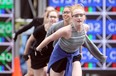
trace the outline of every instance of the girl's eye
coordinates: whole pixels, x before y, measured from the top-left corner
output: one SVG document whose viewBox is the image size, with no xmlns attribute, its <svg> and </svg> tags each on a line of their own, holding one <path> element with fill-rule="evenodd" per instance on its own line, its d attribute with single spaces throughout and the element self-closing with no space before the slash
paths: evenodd
<svg viewBox="0 0 116 76">
<path fill-rule="evenodd" d="M 63 14 L 69 14 L 71 12 L 69 11 L 64 11 Z"/>
<path fill-rule="evenodd" d="M 86 14 L 76 14 L 72 16 L 75 17 L 80 17 L 78 16 L 82 17 Z"/>
<path fill-rule="evenodd" d="M 50 16 L 50 18 L 58 18 L 55 16 Z"/>
</svg>

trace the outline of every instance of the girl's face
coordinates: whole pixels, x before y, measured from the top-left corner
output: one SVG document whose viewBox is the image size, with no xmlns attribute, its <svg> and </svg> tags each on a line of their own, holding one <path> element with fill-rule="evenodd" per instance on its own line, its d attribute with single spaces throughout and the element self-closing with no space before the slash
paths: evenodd
<svg viewBox="0 0 116 76">
<path fill-rule="evenodd" d="M 58 16 L 57 12 L 53 11 L 52 10 L 49 14 L 48 18 L 48 22 L 52 24 L 58 22 Z"/>
<path fill-rule="evenodd" d="M 73 13 L 72 17 L 73 15 L 73 21 L 75 24 L 76 25 L 82 25 L 84 22 L 86 18 L 85 15 L 85 11 L 81 9 L 75 9 L 73 12 Z"/>
<path fill-rule="evenodd" d="M 65 7 L 62 14 L 62 17 L 64 21 L 70 21 L 72 18 L 71 10 L 67 7 Z"/>
</svg>

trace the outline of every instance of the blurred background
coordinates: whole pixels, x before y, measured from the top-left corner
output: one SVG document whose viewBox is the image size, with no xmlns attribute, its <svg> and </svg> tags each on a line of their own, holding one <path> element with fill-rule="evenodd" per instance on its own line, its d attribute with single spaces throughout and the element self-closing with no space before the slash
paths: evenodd
<svg viewBox="0 0 116 76">
<path fill-rule="evenodd" d="M 90 24 L 90 30 L 88 31 L 88 35 L 89 37 L 97 46 L 104 55 L 107 55 L 107 59 L 106 63 L 103 64 L 101 63 L 97 60 L 88 52 L 86 48 L 83 48 L 83 57 L 81 61 L 83 72 L 83 76 L 116 76 L 116 0 L 0 0 L 0 76 L 23 76 L 27 71 L 27 66 L 25 62 L 22 58 L 22 56 L 25 46 L 27 40 L 29 35 L 33 32 L 33 27 L 27 31 L 21 34 L 18 37 L 17 41 L 15 43 L 14 40 L 12 38 L 13 33 L 18 30 L 22 27 L 31 22 L 33 18 L 38 17 L 42 17 L 46 7 L 48 6 L 52 6 L 58 10 L 60 15 L 60 20 L 62 20 L 62 16 L 61 15 L 63 10 L 65 6 L 69 5 L 73 5 L 75 3 L 82 3 L 85 7 L 87 18 L 86 22 L 89 26 Z"/>
</svg>

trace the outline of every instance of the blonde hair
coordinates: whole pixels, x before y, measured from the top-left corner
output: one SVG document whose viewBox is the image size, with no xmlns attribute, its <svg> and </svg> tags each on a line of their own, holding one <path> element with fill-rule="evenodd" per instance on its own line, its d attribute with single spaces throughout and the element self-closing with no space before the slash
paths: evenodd
<svg viewBox="0 0 116 76">
<path fill-rule="evenodd" d="M 43 24 L 46 24 L 47 22 L 47 13 L 50 11 L 55 10 L 55 8 L 51 6 L 48 6 L 45 11 L 44 18 L 44 20 Z"/>
<path fill-rule="evenodd" d="M 45 12 L 52 11 L 50 10 L 55 10 L 55 8 L 51 6 L 48 6 L 45 10 Z"/>
<path fill-rule="evenodd" d="M 50 12 L 56 12 L 57 13 L 57 17 L 59 17 L 58 11 L 54 9 L 55 10 L 47 11 L 45 16 L 44 17 L 44 23 L 45 25 L 48 21 L 48 19 Z"/>
<path fill-rule="evenodd" d="M 85 11 L 84 8 L 85 7 L 81 4 L 75 4 L 73 5 L 72 5 L 71 9 L 72 13 L 75 9 L 83 9 L 81 10 Z"/>
<path fill-rule="evenodd" d="M 73 11 L 76 9 L 82 9 L 85 13 L 85 10 L 83 4 L 75 4 L 71 7 L 71 11 L 73 15 Z M 85 15 L 85 19 L 86 21 L 86 17 Z"/>
<path fill-rule="evenodd" d="M 57 17 L 59 17 L 58 11 L 56 10 L 51 10 L 50 12 L 49 10 L 46 14 L 47 19 L 50 13 L 51 12 L 56 12 L 57 13 Z"/>
<path fill-rule="evenodd" d="M 64 9 L 67 8 L 70 10 L 71 14 L 72 14 L 71 10 L 72 12 L 72 7 L 70 6 L 65 6 Z M 64 10 L 63 9 L 63 11 L 64 11 Z"/>
<path fill-rule="evenodd" d="M 69 8 L 71 12 L 71 6 L 65 6 L 64 9 L 67 8 Z"/>
</svg>

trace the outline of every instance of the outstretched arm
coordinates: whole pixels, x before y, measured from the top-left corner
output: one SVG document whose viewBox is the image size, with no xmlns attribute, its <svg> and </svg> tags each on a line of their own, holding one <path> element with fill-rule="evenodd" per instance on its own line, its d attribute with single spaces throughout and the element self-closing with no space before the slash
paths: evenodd
<svg viewBox="0 0 116 76">
<path fill-rule="evenodd" d="M 14 33 L 14 37 L 13 38 L 15 42 L 17 38 L 19 34 L 20 34 L 26 31 L 32 27 L 34 25 L 32 23 L 34 22 L 29 23 L 31 24 L 25 25 L 20 29 Z"/>
<path fill-rule="evenodd" d="M 98 59 L 99 61 L 104 62 L 105 62 L 107 57 L 101 53 L 95 44 L 89 39 L 87 35 L 86 36 L 86 40 L 84 44 L 84 45 L 92 55 Z"/>
<path fill-rule="evenodd" d="M 14 33 L 14 37 L 13 38 L 15 42 L 17 38 L 19 34 L 20 34 L 26 31 L 32 27 L 35 26 L 36 27 L 43 24 L 43 18 L 34 18 L 33 21 L 26 25 L 25 25 L 20 29 Z"/>
<path fill-rule="evenodd" d="M 60 29 L 54 33 L 44 39 L 36 49 L 36 50 L 41 51 L 42 48 L 46 46 L 52 41 L 56 40 L 62 37 L 65 37 L 66 33 L 64 30 L 64 28 L 62 28 Z"/>
</svg>

